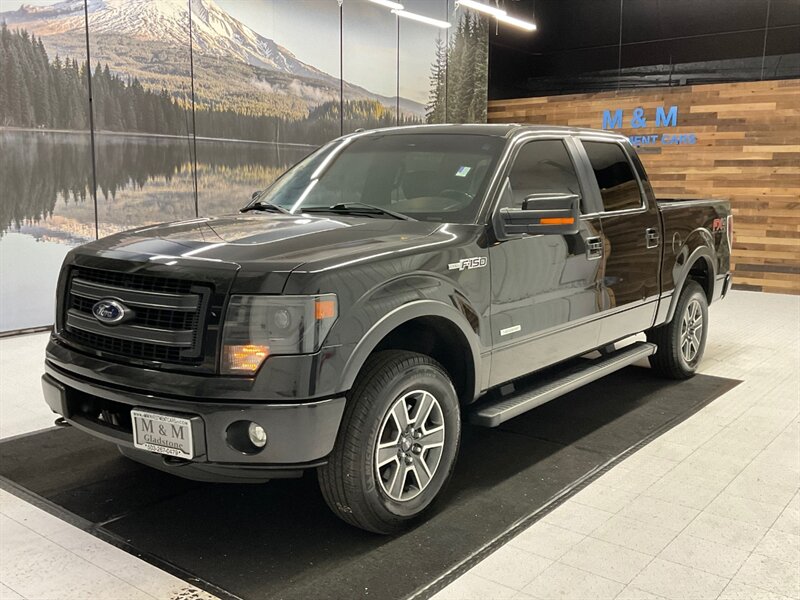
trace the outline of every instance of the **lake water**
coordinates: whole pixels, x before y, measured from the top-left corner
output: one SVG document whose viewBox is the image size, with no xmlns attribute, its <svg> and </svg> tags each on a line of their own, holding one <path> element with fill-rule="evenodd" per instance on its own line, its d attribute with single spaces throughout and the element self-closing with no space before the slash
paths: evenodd
<svg viewBox="0 0 800 600">
<path fill-rule="evenodd" d="M 102 236 L 143 225 L 194 217 L 197 206 L 200 216 L 235 212 L 248 201 L 252 192 L 265 186 L 314 148 L 306 147 L 222 141 L 197 141 L 197 203 L 195 202 L 193 146 L 190 139 L 163 138 L 118 134 L 99 134 L 95 135 L 97 175 L 97 224 L 92 193 L 91 139 L 88 132 L 68 133 L 0 130 L 0 332 L 52 324 L 55 281 L 64 256 L 71 248 L 95 239 L 96 231 Z"/>
</svg>

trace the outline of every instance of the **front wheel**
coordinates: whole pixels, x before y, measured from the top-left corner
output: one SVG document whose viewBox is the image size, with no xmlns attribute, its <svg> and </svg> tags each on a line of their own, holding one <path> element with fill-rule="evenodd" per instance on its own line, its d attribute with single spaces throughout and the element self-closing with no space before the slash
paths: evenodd
<svg viewBox="0 0 800 600">
<path fill-rule="evenodd" d="M 318 476 L 323 496 L 332 510 L 346 522 L 369 531 L 386 534 L 401 531 L 426 511 L 449 480 L 453 470 L 460 440 L 460 419 L 458 398 L 447 374 L 438 362 L 425 355 L 404 351 L 385 351 L 376 354 L 367 361 L 347 401 L 347 405 L 335 446 L 327 464 L 319 468 Z"/>
<path fill-rule="evenodd" d="M 690 280 L 683 286 L 672 320 L 668 323 L 647 331 L 647 339 L 657 345 L 657 352 L 649 357 L 651 367 L 659 374 L 670 379 L 686 379 L 694 375 L 704 352 L 708 330 L 708 305 L 706 296 L 702 288 L 697 282 Z"/>
</svg>

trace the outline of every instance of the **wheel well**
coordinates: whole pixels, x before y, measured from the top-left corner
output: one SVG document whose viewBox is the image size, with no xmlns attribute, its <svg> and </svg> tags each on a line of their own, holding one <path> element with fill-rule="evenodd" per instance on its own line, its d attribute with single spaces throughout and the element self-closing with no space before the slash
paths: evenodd
<svg viewBox="0 0 800 600">
<path fill-rule="evenodd" d="M 707 258 L 701 257 L 696 260 L 691 267 L 686 280 L 692 280 L 697 282 L 703 289 L 706 295 L 707 300 L 710 305 L 713 295 L 713 284 L 712 269 Z"/>
<path fill-rule="evenodd" d="M 410 320 L 398 326 L 383 338 L 373 352 L 392 349 L 416 352 L 430 356 L 440 363 L 449 374 L 457 394 L 462 404 L 472 402 L 474 394 L 475 368 L 469 344 L 460 328 L 446 318 L 434 316 L 425 316 Z"/>
</svg>

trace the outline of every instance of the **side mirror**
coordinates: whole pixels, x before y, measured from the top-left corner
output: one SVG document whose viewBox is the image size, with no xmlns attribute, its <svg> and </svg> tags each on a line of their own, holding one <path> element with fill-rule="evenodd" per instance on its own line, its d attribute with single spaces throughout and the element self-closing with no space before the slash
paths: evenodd
<svg viewBox="0 0 800 600">
<path fill-rule="evenodd" d="M 500 208 L 497 221 L 499 238 L 502 239 L 523 234 L 533 235 L 548 234 L 570 235 L 580 232 L 580 196 L 575 194 L 548 193 L 528 195 L 523 202 L 523 208 Z"/>
</svg>

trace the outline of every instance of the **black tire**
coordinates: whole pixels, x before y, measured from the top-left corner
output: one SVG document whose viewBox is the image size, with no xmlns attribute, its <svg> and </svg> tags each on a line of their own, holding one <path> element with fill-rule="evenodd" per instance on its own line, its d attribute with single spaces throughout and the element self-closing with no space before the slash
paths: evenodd
<svg viewBox="0 0 800 600">
<path fill-rule="evenodd" d="M 440 364 L 428 356 L 412 352 L 391 350 L 377 353 L 367 360 L 348 398 L 335 446 L 326 464 L 318 469 L 318 479 L 323 496 L 334 513 L 351 525 L 379 534 L 393 534 L 405 529 L 422 516 L 449 481 L 454 467 L 459 445 L 461 424 L 458 399 L 450 378 Z M 431 408 L 428 412 L 442 422 L 441 445 L 433 450 L 416 445 L 405 454 L 399 441 L 391 441 L 396 419 L 390 409 L 404 407 L 407 416 L 414 413 L 408 409 L 409 402 L 413 410 L 423 411 L 422 403 L 416 406 L 414 396 L 432 405 L 435 400 L 440 409 Z M 383 471 L 388 477 L 395 466 L 404 478 L 399 487 L 401 495 L 410 496 L 415 490 L 412 481 L 417 483 L 417 496 L 399 501 L 391 497 L 386 490 L 387 480 L 379 477 L 377 454 L 380 433 L 383 447 L 397 443 L 396 448 L 383 448 L 383 452 L 397 452 L 398 458 L 386 466 Z M 425 486 L 415 474 L 406 475 L 423 460 L 431 461 L 437 451 L 436 465 Z M 422 431 L 435 431 L 439 426 L 426 427 L 423 422 L 418 431 L 420 441 L 435 441 Z M 412 433 L 405 437 L 398 427 L 397 439 L 407 445 L 414 440 Z M 412 461 L 414 466 L 404 467 L 406 459 Z"/>
<path fill-rule="evenodd" d="M 685 284 L 680 294 L 674 315 L 670 322 L 646 332 L 648 340 L 658 346 L 657 352 L 649 357 L 651 367 L 659 375 L 667 378 L 680 380 L 692 377 L 695 373 L 704 353 L 708 330 L 708 304 L 704 289 L 696 282 L 690 279 Z M 686 325 L 691 319 L 689 314 L 690 310 L 699 315 L 701 329 L 698 335 L 691 336 L 691 340 L 686 346 L 688 353 L 684 351 Z M 697 333 L 695 325 L 688 329 Z"/>
</svg>

